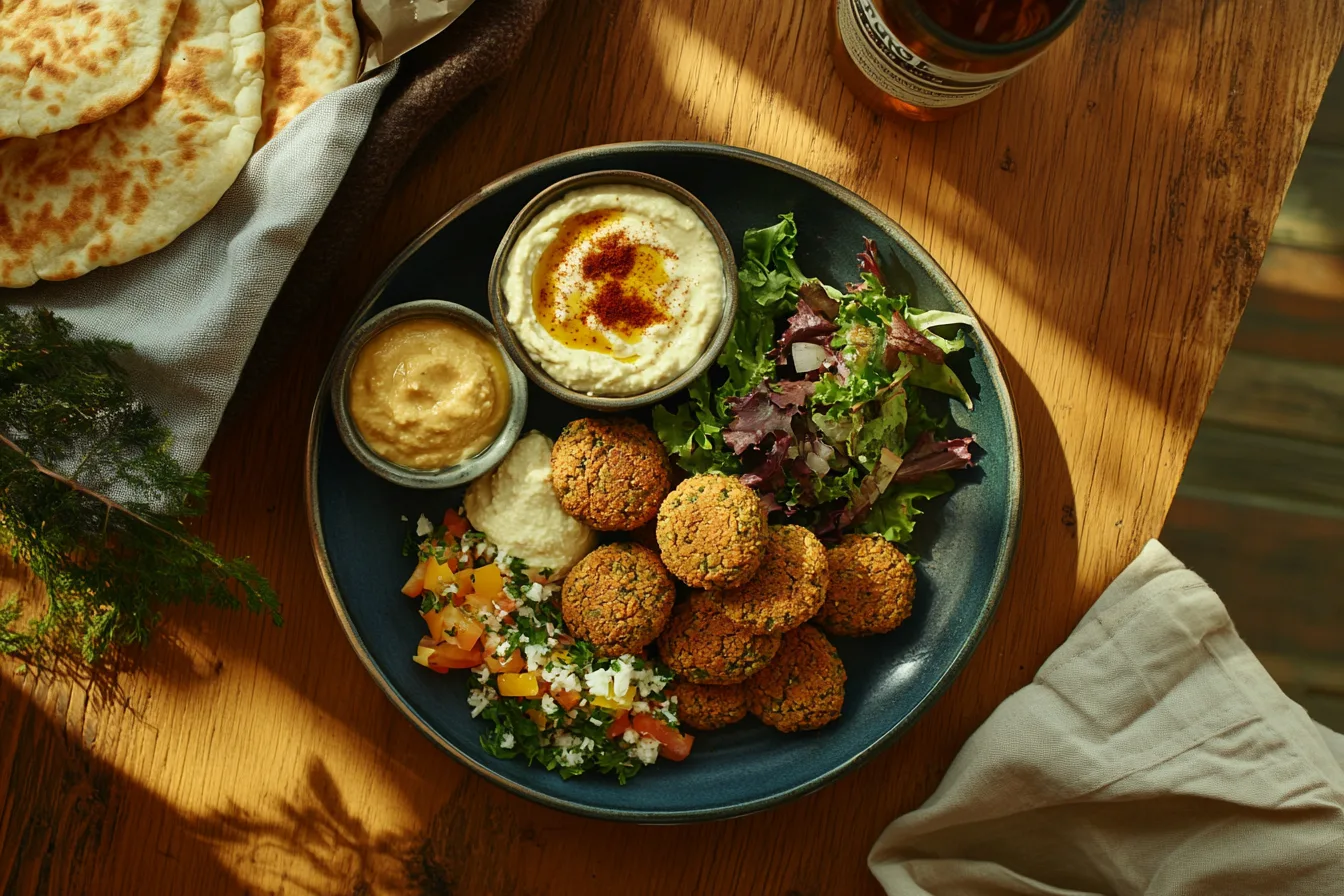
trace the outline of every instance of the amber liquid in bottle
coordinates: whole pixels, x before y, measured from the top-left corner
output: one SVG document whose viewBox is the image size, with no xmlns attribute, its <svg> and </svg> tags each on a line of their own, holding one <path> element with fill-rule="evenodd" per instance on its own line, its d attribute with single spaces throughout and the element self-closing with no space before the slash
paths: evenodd
<svg viewBox="0 0 1344 896">
<path fill-rule="evenodd" d="M 1072 22 L 1084 0 L 833 0 L 831 23 L 831 49 L 839 75 L 863 102 L 877 110 L 923 121 L 947 119 L 992 92 L 1005 80 L 1020 71 Z"/>
</svg>

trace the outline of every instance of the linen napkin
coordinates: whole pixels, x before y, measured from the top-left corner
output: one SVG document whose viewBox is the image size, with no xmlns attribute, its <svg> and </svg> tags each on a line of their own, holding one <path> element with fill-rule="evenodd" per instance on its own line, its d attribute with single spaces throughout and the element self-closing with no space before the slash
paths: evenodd
<svg viewBox="0 0 1344 896">
<path fill-rule="evenodd" d="M 172 455 L 186 470 L 199 468 L 268 315 L 277 310 L 263 337 L 263 351 L 276 356 L 328 285 L 336 264 L 382 206 L 387 190 L 421 138 L 463 99 L 514 64 L 551 0 L 482 0 L 443 33 L 367 79 L 332 93 L 306 109 L 252 158 L 215 208 L 167 247 L 122 266 L 100 269 L 78 279 L 6 292 L 0 298 L 17 309 L 47 306 L 72 323 L 76 336 L 116 338 L 133 344 L 135 355 L 122 359 L 137 395 L 156 410 L 173 434 Z"/>
<path fill-rule="evenodd" d="M 1003 702 L 960 751 L 936 792 L 921 808 L 895 820 L 880 836 L 869 857 L 870 868 L 889 894 L 1119 894 L 1329 896 L 1344 894 L 1344 737 L 1318 725 L 1280 690 L 1238 635 L 1217 594 L 1154 540 L 1106 591 L 1029 685 Z"/>
</svg>

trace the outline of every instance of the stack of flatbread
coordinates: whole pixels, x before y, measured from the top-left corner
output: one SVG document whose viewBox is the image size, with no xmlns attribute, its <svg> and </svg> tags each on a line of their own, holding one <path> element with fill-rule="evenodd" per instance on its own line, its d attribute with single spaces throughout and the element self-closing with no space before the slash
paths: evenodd
<svg viewBox="0 0 1344 896">
<path fill-rule="evenodd" d="M 321 95 L 355 81 L 360 49 L 351 0 L 0 0 L 0 287 L 24 287 L 42 279 L 63 281 L 102 266 L 121 264 L 165 246 L 212 209 L 254 152 Z"/>
</svg>

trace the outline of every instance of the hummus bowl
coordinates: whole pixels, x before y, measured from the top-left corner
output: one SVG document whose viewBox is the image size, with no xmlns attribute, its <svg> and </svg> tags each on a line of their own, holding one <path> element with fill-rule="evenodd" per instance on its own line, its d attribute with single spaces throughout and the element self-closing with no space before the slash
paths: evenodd
<svg viewBox="0 0 1344 896">
<path fill-rule="evenodd" d="M 910 548 L 919 555 L 913 614 L 895 631 L 866 638 L 836 638 L 834 644 L 848 673 L 843 717 L 821 730 L 785 735 L 752 718 L 697 737 L 693 753 L 684 763 L 658 762 L 625 785 L 593 773 L 565 780 L 541 767 L 495 757 L 481 747 L 482 722 L 471 716 L 466 675 L 436 675 L 411 661 L 409 648 L 423 635 L 425 623 L 400 593 L 408 571 L 401 548 L 417 517 L 462 505 L 465 488 L 426 492 L 400 486 L 368 470 L 342 444 L 338 422 L 326 393 L 312 407 L 307 458 L 308 508 L 314 555 L 335 613 L 353 648 L 348 660 L 362 662 L 393 705 L 433 743 L 493 784 L 545 806 L 604 819 L 645 823 L 699 822 L 769 809 L 825 786 L 880 755 L 912 727 L 964 669 L 998 605 L 1016 545 L 1021 503 L 1022 459 L 1013 402 L 998 354 L 985 327 L 965 326 L 966 348 L 947 361 L 975 400 L 973 412 L 956 401 L 945 409 L 958 431 L 973 432 L 983 452 L 973 469 L 956 472 L 957 489 L 930 502 Z M 700 143 L 646 142 L 581 149 L 536 162 L 484 187 L 452 209 L 396 258 L 369 291 L 349 327 L 353 331 L 385 310 L 432 295 L 447 295 L 483 314 L 497 250 L 521 210 L 543 190 L 576 175 L 634 169 L 681 184 L 707 206 L 737 244 L 745 230 L 772 224 L 780 213 L 793 212 L 799 224 L 798 265 L 829 284 L 853 279 L 855 247 L 870 237 L 887 263 L 888 281 L 923 308 L 974 314 L 966 298 L 933 258 L 899 224 L 849 190 L 800 166 L 741 148 Z M 543 378 L 531 383 L 525 428 L 556 438 L 565 425 L 590 413 L 545 388 Z M 652 412 L 642 407 L 623 414 L 647 423 Z M 340 376 L 339 359 L 334 359 L 327 377 Z"/>
<path fill-rule="evenodd" d="M 633 170 L 599 170 L 562 179 L 534 196 L 514 217 L 494 256 L 489 279 L 489 306 L 500 339 L 516 364 L 543 390 L 573 405 L 602 411 L 620 411 L 655 404 L 687 387 L 717 359 L 731 332 L 737 305 L 737 271 L 731 242 L 709 209 L 684 187 L 655 175 Z M 624 283 L 604 271 L 621 263 L 613 257 L 626 249 L 626 268 L 641 273 L 636 251 L 650 256 L 660 288 L 617 288 Z M 570 307 L 569 319 L 542 321 L 540 297 L 552 289 L 569 293 L 555 302 Z M 554 263 L 564 268 L 556 286 L 542 285 L 542 268 L 565 241 L 572 259 L 560 252 Z M 591 328 L 582 318 L 593 309 L 614 305 L 615 324 L 609 329 L 603 313 Z M 575 294 L 587 293 L 588 306 L 575 311 Z M 633 244 L 623 227 L 634 233 Z"/>
<path fill-rule="evenodd" d="M 526 419 L 528 404 L 528 383 L 521 371 L 511 362 L 490 322 L 476 312 L 455 303 L 432 299 L 422 299 L 393 306 L 370 318 L 343 338 L 333 362 L 335 373 L 330 384 L 330 402 L 339 435 L 348 450 L 366 469 L 397 485 L 420 489 L 441 489 L 467 483 L 488 472 L 502 461 L 519 437 Z M 351 383 L 362 350 L 381 334 L 400 324 L 419 320 L 443 321 L 475 334 L 499 353 L 509 390 L 509 406 L 503 410 L 501 427 L 497 435 L 482 449 L 456 463 L 436 469 L 413 468 L 396 463 L 374 450 L 360 430 L 351 407 Z"/>
</svg>

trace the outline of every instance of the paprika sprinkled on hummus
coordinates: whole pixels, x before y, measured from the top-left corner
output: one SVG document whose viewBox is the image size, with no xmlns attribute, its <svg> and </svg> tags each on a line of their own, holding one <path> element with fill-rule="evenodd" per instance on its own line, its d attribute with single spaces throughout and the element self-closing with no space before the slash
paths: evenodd
<svg viewBox="0 0 1344 896">
<path fill-rule="evenodd" d="M 544 209 L 522 233 L 508 256 L 504 287 L 510 325 L 529 354 L 555 379 L 571 388 L 597 394 L 633 394 L 650 390 L 671 380 L 697 361 L 721 319 L 724 297 L 723 266 L 712 234 L 692 209 L 665 193 L 644 187 L 614 184 L 576 190 Z"/>
</svg>

